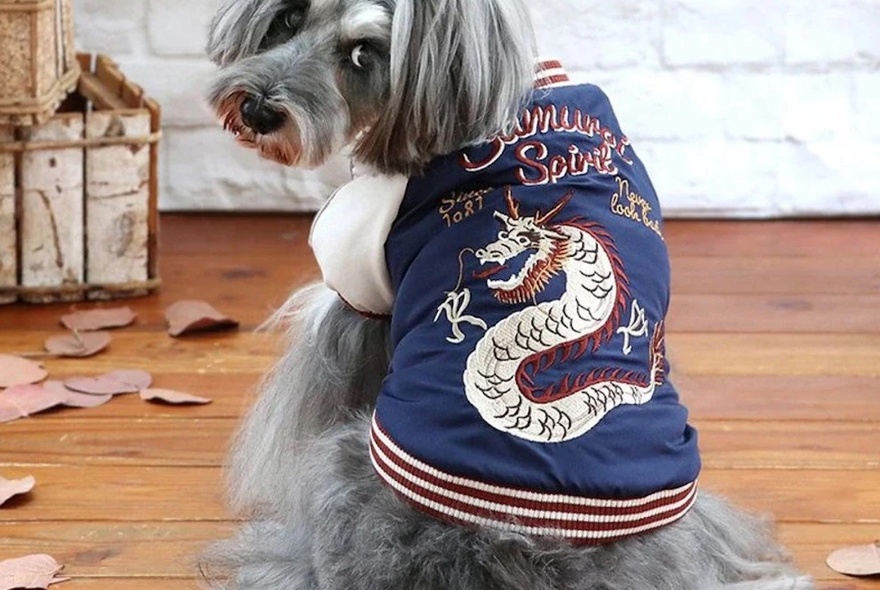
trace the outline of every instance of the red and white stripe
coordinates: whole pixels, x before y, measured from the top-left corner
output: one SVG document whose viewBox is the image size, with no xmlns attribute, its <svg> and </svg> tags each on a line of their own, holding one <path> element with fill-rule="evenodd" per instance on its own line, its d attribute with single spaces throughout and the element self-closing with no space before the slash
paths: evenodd
<svg viewBox="0 0 880 590">
<path fill-rule="evenodd" d="M 567 85 L 571 83 L 570 79 L 561 62 L 557 60 L 546 59 L 548 60 L 539 60 L 536 69 L 536 80 L 535 84 L 536 88 L 547 88 Z"/>
<path fill-rule="evenodd" d="M 374 417 L 371 438 L 371 459 L 379 477 L 397 493 L 418 509 L 440 519 L 461 524 L 502 529 L 532 536 L 564 538 L 578 544 L 602 544 L 654 530 L 680 519 L 694 504 L 697 493 L 696 482 L 671 490 L 659 492 L 642 498 L 622 500 L 611 500 L 537 492 L 494 485 L 449 474 L 434 468 L 412 457 L 393 442 Z"/>
</svg>

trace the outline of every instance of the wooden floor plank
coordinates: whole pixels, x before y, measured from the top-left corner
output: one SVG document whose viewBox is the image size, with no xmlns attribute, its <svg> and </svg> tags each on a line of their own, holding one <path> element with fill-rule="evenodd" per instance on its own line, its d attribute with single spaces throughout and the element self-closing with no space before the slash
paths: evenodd
<svg viewBox="0 0 880 590">
<path fill-rule="evenodd" d="M 775 257 L 718 259 L 709 257 L 696 256 L 673 259 L 672 284 L 673 298 L 683 295 L 755 295 L 790 296 L 795 297 L 809 295 L 876 295 L 880 290 L 880 257 L 860 258 L 791 258 Z"/>
<path fill-rule="evenodd" d="M 71 418 L 43 422 L 21 421 L 5 426 L 0 465 L 67 465 L 82 466 L 97 465 L 185 467 L 219 467 L 224 457 L 220 450 L 227 448 L 237 425 L 236 419 L 209 419 L 169 420 L 161 418 L 108 420 L 97 418 Z M 704 466 L 710 469 L 739 469 L 876 470 L 880 482 L 880 422 L 784 422 L 706 421 L 698 420 L 693 422 L 699 431 Z"/>
<path fill-rule="evenodd" d="M 19 465 L 115 465 L 183 467 L 219 467 L 223 461 L 222 450 L 227 448 L 238 422 L 235 418 L 171 420 L 160 418 L 111 420 L 91 418 L 87 419 L 70 417 L 42 423 L 36 429 L 34 421 L 19 421 L 5 426 L 3 430 L 4 440 L 0 457 L 0 468 L 5 464 Z"/>
<path fill-rule="evenodd" d="M 677 295 L 673 297 L 667 324 L 669 332 L 754 333 L 803 333 L 880 334 L 880 292 L 875 295 L 842 295 L 830 296 L 801 294 L 796 296 L 746 295 Z"/>
<path fill-rule="evenodd" d="M 78 375 L 92 375 L 121 368 L 140 369 L 150 371 L 158 367 L 165 374 L 263 375 L 276 359 L 275 337 L 266 334 L 241 331 L 221 334 L 196 335 L 184 338 L 172 338 L 162 332 L 142 333 L 127 331 L 113 332 L 113 341 L 105 353 L 89 359 L 47 359 L 43 361 L 51 376 L 68 377 Z M 0 332 L 0 350 L 11 352 L 38 352 L 51 332 L 28 332 Z"/>
<path fill-rule="evenodd" d="M 666 223 L 664 232 L 673 260 L 691 256 L 707 256 L 717 258 L 778 256 L 816 259 L 839 256 L 850 257 L 880 257 L 880 219 L 854 219 L 849 220 L 779 220 L 757 221 L 720 221 L 716 220 L 696 221 L 671 220 Z"/>
<path fill-rule="evenodd" d="M 672 378 L 696 420 L 735 420 L 880 422 L 880 380 L 875 377 L 796 376 L 702 375 L 684 374 L 674 362 L 678 356 L 674 354 Z M 90 410 L 67 409 L 45 413 L 31 419 L 39 422 L 64 421 L 71 419 L 166 419 L 173 420 L 238 418 L 251 403 L 261 376 L 257 374 L 198 374 L 154 372 L 156 385 L 211 397 L 215 400 L 211 405 L 185 408 L 154 404 L 145 404 L 134 396 L 122 396 L 105 406 Z M 24 428 L 37 427 L 27 420 L 16 424 Z"/>
<path fill-rule="evenodd" d="M 150 577 L 140 578 L 125 578 L 106 577 L 102 578 L 74 578 L 59 587 L 65 590 L 197 590 L 204 589 L 195 580 L 174 578 L 170 579 Z M 863 590 L 857 587 L 844 587 L 834 586 L 825 588 L 821 590 Z"/>
<path fill-rule="evenodd" d="M 93 523 L 48 522 L 8 524 L 0 525 L 0 552 L 5 555 L 21 555 L 33 551 L 50 554 L 65 565 L 65 574 L 77 579 L 117 579 L 142 577 L 187 580 L 195 575 L 199 553 L 210 543 L 232 535 L 237 525 L 231 522 L 191 523 L 135 522 L 131 523 L 98 522 Z M 807 525 L 795 523 L 782 525 L 777 532 L 781 541 L 797 551 L 801 565 L 818 580 L 843 581 L 847 579 L 824 566 L 824 558 L 838 548 L 864 543 L 876 533 L 876 527 L 869 525 Z"/>
<path fill-rule="evenodd" d="M 118 520 L 215 521 L 225 519 L 226 513 L 220 502 L 222 482 L 220 468 L 196 468 L 108 466 L 38 466 L 6 466 L 5 477 L 15 478 L 33 475 L 39 484 L 34 492 L 13 510 L 0 511 L 0 522 L 34 522 L 46 520 Z M 771 513 L 782 522 L 859 522 L 880 524 L 880 475 L 876 470 L 860 471 L 854 470 L 706 469 L 700 477 L 705 488 L 723 493 L 752 510 Z M 834 501 L 816 502 L 817 496 Z"/>
<path fill-rule="evenodd" d="M 696 421 L 705 468 L 716 470 L 766 469 L 805 470 L 874 470 L 880 488 L 880 423 L 807 422 L 736 422 Z"/>
<path fill-rule="evenodd" d="M 751 376 L 833 376 L 880 377 L 880 334 L 774 334 L 669 334 L 667 340 L 671 357 L 678 370 L 686 375 Z"/>
<path fill-rule="evenodd" d="M 110 578 L 106 579 L 74 579 L 64 585 L 64 590 L 196 590 L 200 588 L 195 581 L 189 580 L 153 578 L 137 579 Z M 821 580 L 817 586 L 817 590 L 877 590 L 877 581 L 863 580 L 844 580 Z"/>
<path fill-rule="evenodd" d="M 185 408 L 149 405 L 130 395 L 95 410 L 62 410 L 0 427 L 0 472 L 8 478 L 34 473 L 39 481 L 35 492 L 0 511 L 0 553 L 45 551 L 62 555 L 75 579 L 64 587 L 87 590 L 163 590 L 195 588 L 190 560 L 204 543 L 231 530 L 221 503 L 221 470 L 225 446 L 259 379 L 275 358 L 278 337 L 251 333 L 294 288 L 317 278 L 317 268 L 307 248 L 309 216 L 163 216 L 160 260 L 165 283 L 158 295 L 124 302 L 141 314 L 136 325 L 117 333 L 110 351 L 92 360 L 47 360 L 52 377 L 91 375 L 121 367 L 141 367 L 155 373 L 156 385 L 214 397 L 212 406 Z M 880 581 L 848 581 L 825 568 L 824 555 L 839 546 L 866 543 L 880 535 L 880 332 L 880 220 L 857 221 L 735 222 L 671 222 L 666 228 L 674 279 L 668 342 L 674 378 L 700 431 L 704 463 L 703 488 L 726 493 L 742 506 L 774 514 L 780 521 L 780 535 L 804 568 L 818 576 L 822 590 L 869 590 Z M 0 352 L 37 350 L 46 336 L 59 330 L 58 317 L 72 309 L 120 305 L 112 303 L 0 307 Z M 243 323 L 240 333 L 173 340 L 164 335 L 163 309 L 180 298 L 205 298 Z"/>
<path fill-rule="evenodd" d="M 63 522 L 0 524 L 0 553 L 7 555 L 25 554 L 29 552 L 47 553 L 65 565 L 65 574 L 77 577 L 142 577 L 192 578 L 196 571 L 198 554 L 210 543 L 231 535 L 236 526 L 231 522 L 209 523 L 188 522 L 182 523 L 144 522 L 127 523 L 100 522 Z"/>
<path fill-rule="evenodd" d="M 38 484 L 30 495 L 13 503 L 15 510 L 0 510 L 0 522 L 32 522 L 60 520 L 73 521 L 138 521 L 149 520 L 172 521 L 220 521 L 226 518 L 226 512 L 221 503 L 223 485 L 220 468 L 185 468 L 94 466 L 4 466 L 4 477 L 18 478 L 33 474 Z"/>
<path fill-rule="evenodd" d="M 257 374 L 197 374 L 153 372 L 154 386 L 208 397 L 213 400 L 211 404 L 202 406 L 176 406 L 158 403 L 145 403 L 135 394 L 119 396 L 105 406 L 89 409 L 60 408 L 14 422 L 17 428 L 38 428 L 44 423 L 48 424 L 57 421 L 65 422 L 82 418 L 115 420 L 122 419 L 140 419 L 195 420 L 240 417 L 252 402 L 261 376 Z M 89 366 L 89 370 L 62 372 L 53 370 L 49 378 L 61 379 L 79 374 L 95 375 L 106 369 L 91 368 L 90 364 L 80 365 L 83 369 Z M 2 437 L 0 437 L 0 456 L 3 451 Z"/>
<path fill-rule="evenodd" d="M 750 334 L 670 333 L 667 338 L 671 358 L 679 371 L 689 376 L 706 375 L 831 376 L 880 377 L 880 334 Z M 49 359 L 44 363 L 51 374 L 64 377 L 86 374 L 95 374 L 120 368 L 152 369 L 159 365 L 165 374 L 247 374 L 260 376 L 275 362 L 275 340 L 271 335 L 240 332 L 221 336 L 213 335 L 176 340 L 160 333 L 146 334 L 117 332 L 108 352 L 84 363 L 81 359 Z M 0 350 L 24 352 L 38 350 L 48 333 L 35 332 L 26 335 L 13 331 L 0 333 Z"/>
<path fill-rule="evenodd" d="M 673 362 L 680 356 L 676 353 L 673 359 L 672 379 L 694 417 L 698 419 L 735 420 L 792 420 L 829 422 L 836 421 L 857 421 L 880 422 L 880 381 L 877 377 L 778 375 L 755 376 L 695 375 L 683 371 Z"/>
</svg>

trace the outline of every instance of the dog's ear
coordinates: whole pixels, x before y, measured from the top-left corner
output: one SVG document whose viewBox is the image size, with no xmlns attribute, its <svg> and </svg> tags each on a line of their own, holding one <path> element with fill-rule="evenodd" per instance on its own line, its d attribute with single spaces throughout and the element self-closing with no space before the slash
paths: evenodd
<svg viewBox="0 0 880 590">
<path fill-rule="evenodd" d="M 527 8 L 522 0 L 398 0 L 393 17 L 391 52 L 390 96 L 382 113 L 356 146 L 356 156 L 386 172 L 417 173 L 431 159 L 511 130 L 533 87 L 536 56 L 534 34 Z"/>
<path fill-rule="evenodd" d="M 225 0 L 213 19 L 209 28 L 209 39 L 207 49 L 208 56 L 216 64 L 224 67 L 241 58 L 256 53 L 268 28 L 276 2 L 267 2 L 263 0 Z"/>
</svg>

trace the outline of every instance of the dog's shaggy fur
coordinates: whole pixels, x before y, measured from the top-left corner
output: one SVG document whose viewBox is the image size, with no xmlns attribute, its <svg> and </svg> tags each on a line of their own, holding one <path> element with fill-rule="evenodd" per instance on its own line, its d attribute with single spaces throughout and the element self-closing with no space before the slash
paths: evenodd
<svg viewBox="0 0 880 590">
<path fill-rule="evenodd" d="M 370 415 L 391 355 L 388 320 L 362 318 L 322 286 L 294 295 L 275 320 L 290 330 L 285 353 L 261 386 L 261 395 L 238 435 L 229 470 L 231 505 L 246 521 L 235 538 L 215 545 L 202 557 L 202 572 L 211 588 L 237 590 L 808 590 L 814 585 L 790 567 L 765 524 L 704 491 L 685 518 L 657 531 L 604 546 L 576 547 L 562 541 L 530 538 L 507 532 L 451 526 L 415 511 L 379 482 L 368 457 Z M 531 90 L 534 49 L 525 4 L 518 0 L 229 0 L 215 20 L 210 47 L 212 58 L 223 67 L 210 97 L 224 123 L 246 145 L 283 164 L 315 165 L 352 139 L 358 159 L 383 171 L 414 173 L 433 158 L 508 130 Z M 265 134 L 248 127 L 242 115 L 245 100 L 257 96 L 259 107 L 284 118 Z"/>
</svg>

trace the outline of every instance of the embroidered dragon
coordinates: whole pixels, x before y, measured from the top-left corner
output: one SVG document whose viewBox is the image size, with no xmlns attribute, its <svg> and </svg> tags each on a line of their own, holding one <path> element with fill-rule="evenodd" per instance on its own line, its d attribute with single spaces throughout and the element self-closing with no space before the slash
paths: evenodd
<svg viewBox="0 0 880 590">
<path fill-rule="evenodd" d="M 522 304 L 535 299 L 557 275 L 565 274 L 566 290 L 557 300 L 536 304 L 513 314 L 487 330 L 468 359 L 464 379 L 467 398 L 478 410 L 485 421 L 497 429 L 531 441 L 549 443 L 562 442 L 578 438 L 596 426 L 610 411 L 624 404 L 637 405 L 648 403 L 664 377 L 663 322 L 656 324 L 651 341 L 648 375 L 611 368 L 554 377 L 547 370 L 576 360 L 599 349 L 617 333 L 630 296 L 629 282 L 611 236 L 598 224 L 577 218 L 560 223 L 553 222 L 573 197 L 571 192 L 547 212 L 524 217 L 509 188 L 506 193 L 507 213 L 495 212 L 495 219 L 503 225 L 496 241 L 475 252 L 478 260 L 485 269 L 475 276 L 486 281 L 495 298 L 503 304 Z M 513 261 L 529 256 L 521 269 L 508 279 L 495 278 Z"/>
</svg>

